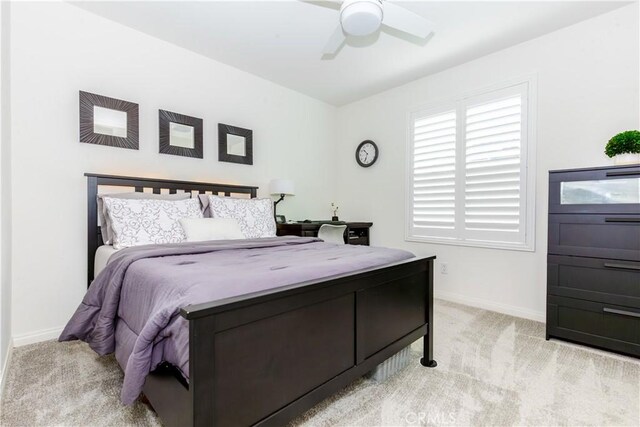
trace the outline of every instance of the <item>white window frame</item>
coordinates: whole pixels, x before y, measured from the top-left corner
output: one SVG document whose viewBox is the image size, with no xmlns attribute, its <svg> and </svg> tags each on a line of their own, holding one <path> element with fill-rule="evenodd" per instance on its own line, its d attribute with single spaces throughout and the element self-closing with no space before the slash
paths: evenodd
<svg viewBox="0 0 640 427">
<path fill-rule="evenodd" d="M 430 102 L 410 110 L 407 115 L 407 124 L 405 199 L 405 241 L 415 242 L 525 251 L 535 251 L 536 151 L 537 107 L 537 76 L 532 74 L 526 76 L 448 98 Z M 522 242 L 513 243 L 481 239 L 480 233 L 474 233 L 468 230 L 463 237 L 454 237 L 434 230 L 430 237 L 412 234 L 413 212 L 413 126 L 416 117 L 432 115 L 456 109 L 456 189 L 465 187 L 465 175 L 458 172 L 464 170 L 465 162 L 464 142 L 465 110 L 466 103 L 472 98 L 474 102 L 484 99 L 491 99 L 503 93 L 511 92 L 526 84 L 522 104 L 525 120 L 523 124 L 526 128 L 523 134 L 521 153 L 522 168 L 520 185 L 521 195 L 521 222 L 524 234 Z M 455 228 L 464 227 L 464 215 L 457 215 Z M 456 197 L 456 212 L 461 212 L 459 205 L 464 205 L 464 197 Z"/>
</svg>

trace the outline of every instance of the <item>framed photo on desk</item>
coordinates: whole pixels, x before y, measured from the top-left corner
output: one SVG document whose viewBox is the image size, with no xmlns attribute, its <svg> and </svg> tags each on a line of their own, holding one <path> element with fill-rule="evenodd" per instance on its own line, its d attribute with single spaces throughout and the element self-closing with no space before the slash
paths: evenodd
<svg viewBox="0 0 640 427">
<path fill-rule="evenodd" d="M 283 215 L 275 215 L 276 224 L 285 224 L 286 222 L 286 217 Z"/>
</svg>

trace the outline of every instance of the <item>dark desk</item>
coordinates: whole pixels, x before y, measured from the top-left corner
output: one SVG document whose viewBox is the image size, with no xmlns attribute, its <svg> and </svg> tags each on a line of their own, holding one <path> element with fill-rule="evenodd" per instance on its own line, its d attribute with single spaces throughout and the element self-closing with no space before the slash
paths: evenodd
<svg viewBox="0 0 640 427">
<path fill-rule="evenodd" d="M 345 243 L 356 245 L 369 245 L 369 230 L 373 223 L 369 222 L 311 222 L 307 223 L 293 223 L 277 224 L 277 236 L 294 235 L 304 237 L 316 237 L 319 229 L 322 224 L 343 225 L 347 226 L 345 237 Z"/>
</svg>

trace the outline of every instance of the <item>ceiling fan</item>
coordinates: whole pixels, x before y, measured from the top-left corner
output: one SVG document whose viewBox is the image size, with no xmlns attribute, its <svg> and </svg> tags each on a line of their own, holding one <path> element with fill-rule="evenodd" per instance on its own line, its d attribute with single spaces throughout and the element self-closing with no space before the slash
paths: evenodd
<svg viewBox="0 0 640 427">
<path fill-rule="evenodd" d="M 433 32 L 430 22 L 421 16 L 388 1 L 378 0 L 335 0 L 330 3 L 340 4 L 340 22 L 323 49 L 323 54 L 335 55 L 349 36 L 361 37 L 369 35 L 375 32 L 383 26 L 389 27 L 420 38 L 425 39 Z M 321 2 L 312 2 L 310 4 L 322 5 Z"/>
</svg>

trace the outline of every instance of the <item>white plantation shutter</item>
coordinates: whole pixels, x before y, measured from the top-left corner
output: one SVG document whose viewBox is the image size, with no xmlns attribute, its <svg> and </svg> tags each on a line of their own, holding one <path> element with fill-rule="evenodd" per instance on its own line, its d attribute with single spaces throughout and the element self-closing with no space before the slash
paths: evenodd
<svg viewBox="0 0 640 427">
<path fill-rule="evenodd" d="M 478 104 L 466 107 L 465 138 L 465 159 L 464 228 L 468 230 L 467 237 L 472 238 L 510 242 L 518 242 L 521 238 L 521 192 L 520 188 L 522 169 L 522 95 L 517 95 Z"/>
<path fill-rule="evenodd" d="M 431 234 L 443 236 L 452 235 L 455 225 L 455 205 L 456 177 L 455 173 L 456 151 L 456 114 L 455 110 L 415 118 L 413 122 L 413 161 L 412 228 L 417 229 L 432 229 Z"/>
<path fill-rule="evenodd" d="M 411 116 L 409 153 L 410 193 L 408 199 L 408 239 L 441 241 L 494 247 L 527 247 L 532 230 L 527 221 L 527 212 L 532 212 L 532 206 L 527 206 L 528 85 L 524 83 L 472 97 L 461 98 L 447 109 L 416 112 Z"/>
</svg>

